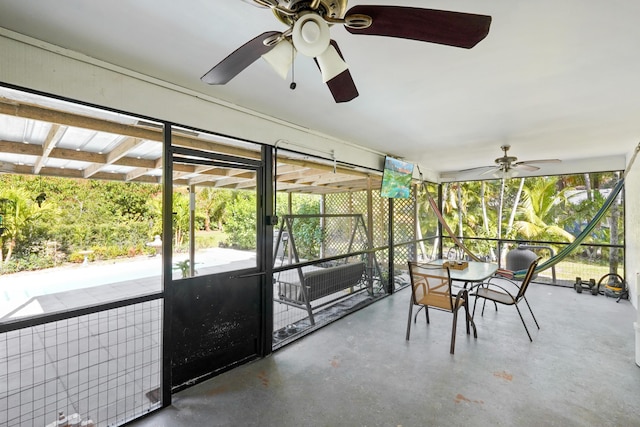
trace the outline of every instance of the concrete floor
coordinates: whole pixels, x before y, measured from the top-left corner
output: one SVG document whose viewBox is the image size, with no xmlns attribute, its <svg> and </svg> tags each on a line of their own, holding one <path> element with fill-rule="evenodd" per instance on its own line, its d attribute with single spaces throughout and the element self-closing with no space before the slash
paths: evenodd
<svg viewBox="0 0 640 427">
<path fill-rule="evenodd" d="M 534 340 L 530 343 L 514 308 L 501 306 L 497 314 L 491 307 L 482 318 L 476 313 L 478 340 L 465 336 L 462 318 L 459 323 L 455 356 L 449 354 L 451 314 L 432 311 L 431 324 L 427 328 L 421 315 L 410 340 L 405 342 L 409 290 L 405 289 L 281 349 L 269 357 L 240 367 L 174 395 L 173 404 L 129 425 L 137 427 L 236 426 L 438 426 L 640 426 L 640 369 L 635 363 L 635 341 L 633 325 L 637 313 L 628 300 L 617 304 L 610 298 L 577 293 L 571 289 L 533 284 L 528 291 L 530 301 L 541 327 L 538 331 L 526 309 L 524 315 Z"/>
</svg>

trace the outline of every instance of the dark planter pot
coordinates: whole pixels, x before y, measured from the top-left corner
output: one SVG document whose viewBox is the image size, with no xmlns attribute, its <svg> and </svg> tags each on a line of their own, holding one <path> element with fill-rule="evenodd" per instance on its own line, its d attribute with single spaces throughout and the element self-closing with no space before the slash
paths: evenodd
<svg viewBox="0 0 640 427">
<path fill-rule="evenodd" d="M 518 248 L 509 251 L 506 256 L 506 267 L 508 270 L 517 271 L 524 270 L 528 269 L 530 265 L 538 256 L 531 250 L 518 247 Z M 537 274 L 534 274 L 533 278 L 537 277 Z"/>
</svg>

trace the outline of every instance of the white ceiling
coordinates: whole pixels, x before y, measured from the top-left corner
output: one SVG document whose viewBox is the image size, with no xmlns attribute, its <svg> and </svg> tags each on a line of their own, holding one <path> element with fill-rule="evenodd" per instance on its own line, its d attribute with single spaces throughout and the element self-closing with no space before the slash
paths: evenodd
<svg viewBox="0 0 640 427">
<path fill-rule="evenodd" d="M 0 0 L 0 26 L 83 54 L 254 110 L 349 142 L 403 158 L 440 172 L 489 165 L 501 154 L 500 145 L 511 144 L 510 154 L 524 160 L 554 157 L 562 160 L 563 167 L 631 153 L 640 139 L 640 2 L 636 0 L 610 0 L 606 2 L 587 0 L 413 0 L 352 0 L 348 4 L 393 4 L 491 15 L 493 19 L 488 37 L 470 50 L 407 40 L 349 34 L 342 26 L 332 26 L 331 36 L 339 45 L 361 95 L 353 101 L 336 105 L 312 60 L 299 55 L 295 63 L 295 92 L 261 59 L 224 86 L 208 86 L 199 77 L 240 46 L 264 31 L 286 29 L 269 10 L 258 8 L 239 0 L 195 0 L 180 2 L 173 0 L 130 0 L 123 2 L 72 0 Z M 553 165 L 545 165 L 541 172 L 557 173 Z"/>
</svg>

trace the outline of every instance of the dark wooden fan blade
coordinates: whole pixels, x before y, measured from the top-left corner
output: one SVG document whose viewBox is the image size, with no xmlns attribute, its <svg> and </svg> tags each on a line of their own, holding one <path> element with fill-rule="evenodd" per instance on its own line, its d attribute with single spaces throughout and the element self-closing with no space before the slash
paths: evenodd
<svg viewBox="0 0 640 427">
<path fill-rule="evenodd" d="M 263 42 L 266 38 L 277 35 L 282 33 L 275 31 L 266 32 L 254 38 L 237 49 L 216 65 L 200 79 L 204 82 L 213 85 L 221 85 L 225 84 L 254 62 L 264 54 L 270 51 L 275 46 L 266 46 Z"/>
<path fill-rule="evenodd" d="M 341 103 L 350 101 L 359 96 L 359 94 L 349 70 L 348 69 L 327 82 L 327 85 L 331 92 L 336 103 Z"/>
<path fill-rule="evenodd" d="M 349 70 L 347 69 L 326 83 L 333 96 L 336 103 L 341 103 L 350 101 L 359 96 L 359 94 Z M 344 61 L 344 58 L 338 45 L 333 39 L 330 42 Z M 315 65 L 318 65 L 317 60 Z"/>
<path fill-rule="evenodd" d="M 346 28 L 352 34 L 374 35 L 403 38 L 464 48 L 472 48 L 487 36 L 492 19 L 490 16 L 440 10 L 395 6 L 376 6 L 358 5 L 350 9 L 346 15 L 363 14 L 372 18 L 372 23 L 370 27 L 362 29 Z"/>
</svg>

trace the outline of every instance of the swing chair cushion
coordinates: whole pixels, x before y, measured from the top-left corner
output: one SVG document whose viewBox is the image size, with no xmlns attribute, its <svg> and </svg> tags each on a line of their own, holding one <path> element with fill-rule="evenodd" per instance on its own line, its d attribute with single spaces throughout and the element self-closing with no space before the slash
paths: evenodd
<svg viewBox="0 0 640 427">
<path fill-rule="evenodd" d="M 364 262 L 344 264 L 328 268 L 319 269 L 307 272 L 303 272 L 304 276 L 304 284 L 309 302 L 358 285 L 361 281 L 365 270 L 365 266 Z M 279 282 L 279 295 L 281 299 L 285 299 L 296 303 L 305 304 L 304 294 L 300 286 L 299 282 L 293 283 Z"/>
</svg>

